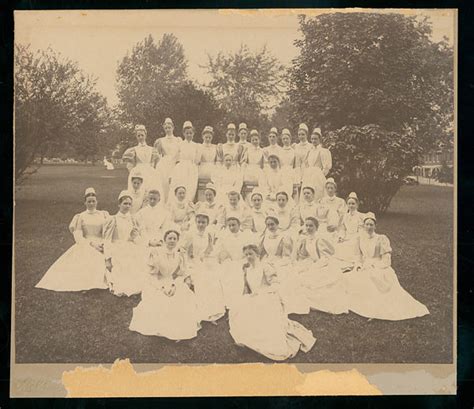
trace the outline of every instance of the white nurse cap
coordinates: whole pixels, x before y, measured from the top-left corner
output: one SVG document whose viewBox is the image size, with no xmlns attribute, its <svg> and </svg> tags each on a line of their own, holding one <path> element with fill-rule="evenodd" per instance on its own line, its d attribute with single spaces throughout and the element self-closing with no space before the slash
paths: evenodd
<svg viewBox="0 0 474 409">
<path fill-rule="evenodd" d="M 92 196 L 96 196 L 96 192 L 94 188 L 92 187 L 88 187 L 85 191 L 85 197 Z"/>
<path fill-rule="evenodd" d="M 298 128 L 299 130 L 303 130 L 307 132 L 307 133 L 309 132 L 309 128 L 308 127 L 305 123 L 301 123 Z"/>
<path fill-rule="evenodd" d="M 122 199 L 124 197 L 128 197 L 132 198 L 132 196 L 129 190 L 122 190 L 119 195 L 118 198 L 118 200 Z"/>
<path fill-rule="evenodd" d="M 191 121 L 185 121 L 183 124 L 183 130 L 187 128 L 193 128 L 193 125 Z"/>
<path fill-rule="evenodd" d="M 373 212 L 369 212 L 365 214 L 364 219 L 364 223 L 366 219 L 371 219 L 375 221 L 376 221 L 376 218 L 374 213 Z"/>
</svg>

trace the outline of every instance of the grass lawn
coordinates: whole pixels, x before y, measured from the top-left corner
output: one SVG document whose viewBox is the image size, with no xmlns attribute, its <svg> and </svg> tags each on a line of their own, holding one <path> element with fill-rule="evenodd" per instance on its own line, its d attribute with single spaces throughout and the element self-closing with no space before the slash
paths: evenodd
<svg viewBox="0 0 474 409">
<path fill-rule="evenodd" d="M 126 184 L 126 170 L 105 171 L 101 166 L 55 166 L 43 167 L 17 191 L 15 223 L 16 345 L 16 363 L 109 363 L 118 358 L 127 358 L 136 363 L 154 362 L 159 363 L 210 363 L 271 362 L 266 358 L 248 349 L 235 345 L 230 335 L 226 318 L 221 319 L 216 326 L 205 322 L 196 339 L 178 343 L 157 337 L 148 337 L 128 330 L 133 308 L 140 300 L 139 296 L 128 298 L 115 297 L 105 290 L 95 290 L 77 293 L 63 293 L 33 288 L 55 260 L 74 243 L 67 227 L 74 214 L 83 211 L 83 192 L 88 185 L 95 187 L 99 196 L 99 207 L 115 214 L 117 194 Z M 393 266 L 403 287 L 430 310 L 430 315 L 416 319 L 398 322 L 368 320 L 352 313 L 336 316 L 315 311 L 307 316 L 291 316 L 313 331 L 318 341 L 308 354 L 300 353 L 288 362 L 333 363 L 452 363 L 453 255 L 453 188 L 430 186 L 407 186 L 400 191 L 393 201 L 388 213 L 379 218 L 378 231 L 389 236 L 393 249 Z"/>
</svg>

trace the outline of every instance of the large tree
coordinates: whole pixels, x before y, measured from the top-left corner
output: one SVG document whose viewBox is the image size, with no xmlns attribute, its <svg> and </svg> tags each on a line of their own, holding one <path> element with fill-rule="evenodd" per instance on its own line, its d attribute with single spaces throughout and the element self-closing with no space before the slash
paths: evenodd
<svg viewBox="0 0 474 409">
<path fill-rule="evenodd" d="M 431 24 L 429 19 L 392 13 L 362 13 L 331 13 L 312 18 L 300 17 L 301 39 L 296 41 L 301 54 L 294 59 L 290 74 L 290 116 L 294 125 L 303 120 L 311 126 L 317 125 L 323 129 L 327 145 L 332 151 L 335 165 L 331 175 L 340 180 L 341 194 L 353 189 L 358 189 L 367 210 L 382 212 L 388 208 L 391 200 L 403 183 L 404 176 L 411 172 L 423 152 L 452 139 L 454 107 L 453 66 L 453 51 L 446 41 L 433 42 Z"/>
<path fill-rule="evenodd" d="M 234 53 L 226 53 L 220 52 L 214 57 L 208 54 L 208 62 L 206 67 L 211 79 L 207 86 L 218 102 L 220 107 L 227 113 L 226 120 L 238 122 L 245 121 L 251 126 L 257 127 L 268 125 L 267 112 L 277 105 L 282 96 L 286 83 L 286 69 L 266 47 L 256 52 L 252 52 L 247 45 L 243 45 Z"/>
<path fill-rule="evenodd" d="M 400 130 L 407 126 L 416 128 L 418 144 L 429 148 L 440 139 L 449 138 L 453 116 L 453 51 L 446 41 L 434 42 L 432 38 L 432 27 L 429 19 L 392 13 L 388 14 L 360 12 L 323 14 L 314 18 L 300 17 L 301 39 L 295 42 L 301 54 L 295 59 L 291 71 L 291 87 L 290 94 L 293 107 L 293 119 L 295 123 L 302 117 L 312 125 L 319 124 L 326 130 L 335 130 L 348 125 L 363 126 L 367 124 L 376 124 L 388 130 Z"/>
<path fill-rule="evenodd" d="M 48 155 L 60 156 L 66 154 L 79 155 L 86 159 L 92 155 L 97 147 L 100 133 L 104 126 L 107 115 L 106 99 L 95 90 L 96 79 L 84 73 L 76 63 L 65 58 L 51 49 L 32 51 L 27 45 L 17 44 L 15 48 L 15 174 L 17 183 L 36 170 L 34 163 L 35 159 Z"/>
<path fill-rule="evenodd" d="M 162 132 L 161 125 L 166 116 L 173 116 L 173 105 L 171 101 L 176 89 L 187 80 L 187 63 L 182 46 L 173 34 L 164 34 L 157 44 L 151 34 L 133 47 L 132 51 L 125 56 L 119 64 L 117 70 L 117 88 L 119 100 L 119 106 L 123 114 L 123 119 L 131 123 L 140 123 L 146 126 L 151 137 L 155 138 Z"/>
<path fill-rule="evenodd" d="M 222 113 L 210 93 L 199 88 L 187 78 L 187 63 L 182 45 L 173 34 L 165 34 L 157 44 L 151 35 L 135 45 L 130 53 L 126 55 L 120 63 L 117 70 L 117 85 L 118 91 L 120 116 L 124 124 L 128 124 L 130 129 L 135 124 L 140 123 L 145 125 L 148 131 L 150 143 L 163 134 L 162 123 L 166 117 L 171 117 L 177 127 L 176 132 L 179 136 L 181 126 L 185 120 L 191 120 L 195 126 L 198 132 L 206 125 L 214 125 L 222 121 Z M 122 149 L 136 142 L 131 131 L 127 137 L 122 137 Z"/>
</svg>

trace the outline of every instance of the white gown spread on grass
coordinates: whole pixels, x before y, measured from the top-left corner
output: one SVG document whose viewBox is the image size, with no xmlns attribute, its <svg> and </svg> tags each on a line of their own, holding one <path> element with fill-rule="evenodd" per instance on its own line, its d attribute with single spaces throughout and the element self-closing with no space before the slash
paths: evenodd
<svg viewBox="0 0 474 409">
<path fill-rule="evenodd" d="M 334 253 L 334 248 L 330 242 L 318 235 L 311 236 L 305 235 L 300 238 L 295 249 L 295 255 L 296 261 L 294 267 L 294 271 L 297 275 L 297 281 L 300 283 L 302 290 L 297 293 L 303 295 L 311 308 L 325 312 L 335 314 L 348 313 L 348 304 L 343 273 L 343 269 L 344 263 L 333 257 Z"/>
<path fill-rule="evenodd" d="M 103 233 L 104 225 L 109 216 L 107 212 L 96 210 L 92 212 L 85 211 L 75 216 L 69 226 L 70 231 L 73 233 L 76 243 L 65 252 L 48 270 L 36 287 L 56 291 L 76 291 L 87 290 L 96 288 L 100 289 L 104 289 L 108 288 L 105 278 L 105 264 L 104 255 L 90 245 L 91 241 L 99 244 L 103 243 Z"/>
<path fill-rule="evenodd" d="M 391 266 L 390 254 L 392 250 L 388 238 L 384 235 L 374 234 L 370 237 L 365 233 L 360 235 L 358 242 L 361 256 L 362 268 L 345 274 L 346 285 L 350 310 L 364 317 L 388 320 L 401 320 L 419 317 L 430 314 L 426 306 L 414 299 L 400 284 L 395 272 Z"/>
<path fill-rule="evenodd" d="M 141 230 L 135 218 L 129 213 L 125 214 L 119 212 L 110 218 L 105 228 L 105 238 L 104 251 L 106 258 L 111 258 L 112 268 L 111 272 L 107 272 L 106 276 L 111 292 L 116 295 L 124 295 L 128 296 L 140 293 L 143 286 L 143 282 L 147 271 L 147 256 L 148 252 L 147 247 L 139 245 L 140 237 L 130 241 L 132 229 L 136 229 Z"/>
<path fill-rule="evenodd" d="M 308 352 L 313 346 L 316 341 L 311 331 L 307 329 L 299 323 L 288 318 L 278 291 L 278 284 L 274 283 L 276 277 L 272 276 L 271 269 L 263 263 L 257 263 L 255 267 L 248 266 L 242 274 L 242 279 L 240 291 L 240 296 L 232 306 L 229 312 L 229 319 L 230 333 L 236 343 L 249 348 L 273 360 L 281 361 L 295 356 L 299 351 Z"/>
<path fill-rule="evenodd" d="M 200 320 L 207 321 L 215 321 L 223 316 L 226 310 L 217 261 L 212 255 L 214 239 L 213 234 L 208 231 L 200 232 L 194 229 L 183 238 L 183 244 L 188 258 L 187 267 L 193 283 L 197 306 Z"/>
<path fill-rule="evenodd" d="M 129 329 L 145 335 L 160 336 L 173 340 L 184 340 L 196 337 L 200 326 L 195 294 L 184 281 L 184 262 L 183 255 L 176 251 L 163 248 L 156 248 L 150 252 L 149 266 L 151 267 L 148 279 L 145 283 L 142 292 L 142 299 L 138 306 L 133 309 L 133 314 Z M 174 295 L 166 295 L 170 293 L 173 286 L 175 290 Z"/>
</svg>

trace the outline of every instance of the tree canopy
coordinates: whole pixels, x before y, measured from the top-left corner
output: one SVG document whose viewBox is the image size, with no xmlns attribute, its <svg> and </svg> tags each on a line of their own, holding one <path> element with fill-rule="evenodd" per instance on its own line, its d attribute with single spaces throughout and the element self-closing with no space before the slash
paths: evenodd
<svg viewBox="0 0 474 409">
<path fill-rule="evenodd" d="M 134 46 L 132 50 L 119 64 L 117 71 L 117 87 L 122 120 L 131 124 L 144 124 L 148 131 L 150 143 L 163 134 L 162 123 L 165 117 L 171 117 L 177 128 L 176 133 L 180 134 L 180 127 L 185 120 L 191 120 L 199 131 L 204 125 L 213 124 L 220 121 L 221 114 L 211 94 L 204 90 L 200 89 L 187 78 L 187 63 L 182 46 L 173 34 L 164 34 L 157 44 L 151 35 Z M 131 134 L 128 144 L 134 142 Z"/>
<path fill-rule="evenodd" d="M 335 130 L 347 125 L 363 126 L 369 124 L 376 124 L 388 130 L 400 130 L 407 126 L 416 128 L 418 144 L 429 148 L 439 140 L 448 139 L 452 130 L 453 112 L 453 52 L 446 41 L 434 42 L 431 37 L 432 29 L 429 19 L 393 13 L 387 14 L 362 12 L 325 14 L 312 18 L 300 17 L 300 28 L 303 38 L 295 42 L 301 53 L 292 63 L 290 98 L 293 108 L 293 119 L 296 123 L 302 116 L 312 125 L 319 124 L 324 130 Z"/>
<path fill-rule="evenodd" d="M 82 71 L 76 63 L 67 59 L 50 49 L 34 52 L 24 45 L 18 43 L 15 47 L 15 176 L 18 183 L 34 170 L 33 162 L 37 156 L 65 154 L 69 152 L 87 158 L 96 153 L 99 143 L 99 136 L 107 121 L 108 113 L 106 99 L 95 90 L 96 80 Z"/>
<path fill-rule="evenodd" d="M 281 98 L 285 88 L 286 72 L 285 68 L 265 46 L 260 51 L 252 52 L 247 45 L 242 45 L 235 53 L 227 53 L 220 52 L 215 56 L 208 55 L 207 71 L 211 78 L 207 86 L 218 102 L 221 109 L 226 112 L 226 120 L 236 122 L 244 121 L 253 127 L 269 126 L 268 118 L 266 112 L 276 106 Z"/>
</svg>

